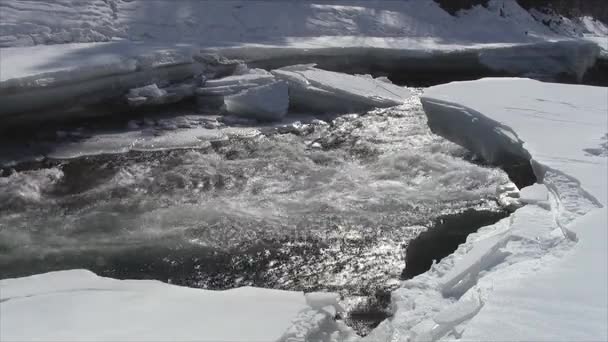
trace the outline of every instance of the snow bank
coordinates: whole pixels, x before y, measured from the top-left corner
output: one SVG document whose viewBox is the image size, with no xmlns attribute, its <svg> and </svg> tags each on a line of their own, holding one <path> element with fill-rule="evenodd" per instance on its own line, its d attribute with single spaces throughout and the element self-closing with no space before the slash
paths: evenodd
<svg viewBox="0 0 608 342">
<path fill-rule="evenodd" d="M 491 161 L 497 162 L 506 154 L 512 153 L 530 159 L 538 180 L 543 183 L 522 191 L 522 200 L 530 203 L 495 225 L 484 227 L 474 234 L 453 254 L 432 267 L 430 271 L 404 283 L 393 293 L 394 317 L 391 322 L 384 322 L 368 340 L 408 336 L 414 340 L 458 339 L 467 340 L 564 340 L 606 340 L 608 336 L 608 286 L 604 271 L 607 266 L 607 243 L 608 159 L 602 156 L 586 153 L 586 149 L 603 144 L 608 128 L 608 88 L 553 84 L 524 79 L 483 79 L 478 81 L 453 83 L 429 88 L 421 99 L 431 127 L 436 132 L 463 145 Z"/>
<path fill-rule="evenodd" d="M 0 336 L 1 340 L 74 341 L 188 341 L 276 341 L 293 332 L 304 339 L 313 334 L 323 333 L 336 336 L 346 336 L 350 334 L 343 326 L 338 327 L 333 320 L 333 315 L 316 307 L 321 306 L 334 308 L 335 297 L 328 296 L 314 307 L 308 304 L 310 300 L 304 293 L 246 287 L 223 291 L 212 291 L 173 286 L 156 281 L 138 280 L 118 280 L 100 277 L 86 270 L 73 270 L 42 274 L 21 278 L 0 280 L 0 308 L 2 315 L 0 322 Z M 309 316 L 316 318 L 312 323 Z"/>
<path fill-rule="evenodd" d="M 277 78 L 285 81 L 289 85 L 290 105 L 299 110 L 309 110 L 323 113 L 328 112 L 347 112 L 368 110 L 374 108 L 390 107 L 402 104 L 411 96 L 411 92 L 405 88 L 388 83 L 384 80 L 377 80 L 369 76 L 356 76 L 317 69 L 312 65 L 295 65 L 271 71 Z"/>
</svg>

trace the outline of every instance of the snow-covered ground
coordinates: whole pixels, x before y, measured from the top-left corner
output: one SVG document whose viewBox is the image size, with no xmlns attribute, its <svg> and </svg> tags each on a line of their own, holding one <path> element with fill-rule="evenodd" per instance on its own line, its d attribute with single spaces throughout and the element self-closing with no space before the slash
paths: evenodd
<svg viewBox="0 0 608 342">
<path fill-rule="evenodd" d="M 429 88 L 421 98 L 431 127 L 434 131 L 467 147 L 490 161 L 499 162 L 508 154 L 515 154 L 530 160 L 539 184 L 522 191 L 522 199 L 529 204 L 495 225 L 485 227 L 469 237 L 452 256 L 444 259 L 425 274 L 403 283 L 401 288 L 393 293 L 394 318 L 384 323 L 369 337 L 370 341 L 408 336 L 418 340 L 454 339 L 469 340 L 528 340 L 541 341 L 606 340 L 608 336 L 608 285 L 606 272 L 608 256 L 607 235 L 608 219 L 607 215 L 608 171 L 607 149 L 608 129 L 608 88 L 553 84 L 524 79 L 483 79 L 478 81 L 452 83 Z"/>
<path fill-rule="evenodd" d="M 332 318 L 342 310 L 336 301 L 336 295 L 325 293 L 304 293 L 246 287 L 224 291 L 209 291 L 169 285 L 156 281 L 134 280 L 119 280 L 100 277 L 83 269 L 42 274 L 24 278 L 0 280 L 0 338 L 4 341 L 30 341 L 34 340 L 57 341 L 229 341 L 307 341 L 313 339 L 323 339 L 348 340 L 352 333 L 347 327 L 336 324 Z"/>
</svg>

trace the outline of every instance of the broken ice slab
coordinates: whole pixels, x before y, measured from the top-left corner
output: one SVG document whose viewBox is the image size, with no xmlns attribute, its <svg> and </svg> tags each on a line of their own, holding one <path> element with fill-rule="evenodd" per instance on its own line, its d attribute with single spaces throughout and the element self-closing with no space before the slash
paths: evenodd
<svg viewBox="0 0 608 342">
<path fill-rule="evenodd" d="M 268 84 L 274 81 L 274 76 L 269 73 L 265 74 L 257 73 L 250 74 L 234 75 L 222 78 L 210 80 L 206 80 L 205 87 L 232 86 L 243 84 L 250 84 L 261 85 Z"/>
<path fill-rule="evenodd" d="M 498 261 L 506 256 L 500 250 L 511 238 L 510 232 L 501 232 L 476 242 L 473 248 L 461 259 L 460 259 L 448 273 L 444 275 L 440 281 L 441 292 L 446 297 L 459 297 L 476 283 L 479 273 L 498 263 Z M 465 284 L 466 282 L 466 286 L 461 286 Z"/>
<path fill-rule="evenodd" d="M 278 81 L 270 84 L 254 87 L 237 94 L 225 97 L 225 109 L 227 113 L 242 117 L 251 118 L 258 120 L 277 120 L 283 118 L 287 113 L 289 105 L 289 96 L 286 82 Z"/>
<path fill-rule="evenodd" d="M 526 188 L 521 189 L 520 196 L 521 201 L 525 203 L 532 204 L 537 204 L 540 202 L 548 202 L 549 195 L 547 187 L 543 184 L 536 183 L 530 186 L 524 187 Z"/>
<path fill-rule="evenodd" d="M 195 87 L 193 83 L 184 83 L 165 88 L 160 88 L 154 83 L 146 86 L 131 89 L 126 96 L 127 103 L 132 107 L 136 107 L 144 105 L 157 105 L 175 103 L 180 101 L 187 97 L 190 97 L 194 95 Z"/>
<path fill-rule="evenodd" d="M 207 80 L 203 87 L 200 87 L 195 90 L 196 95 L 198 96 L 197 101 L 200 107 L 204 109 L 218 110 L 224 105 L 225 97 L 238 94 L 248 89 L 263 85 L 267 85 L 275 82 L 275 77 L 271 74 L 263 70 L 253 69 L 247 69 L 245 70 L 237 70 L 238 74 L 211 80 Z"/>
<path fill-rule="evenodd" d="M 312 65 L 294 65 L 271 71 L 277 78 L 286 81 L 289 87 L 291 107 L 301 110 L 321 112 L 335 112 L 340 113 L 367 110 L 379 107 L 389 107 L 399 105 L 411 96 L 410 90 L 388 83 L 383 79 L 377 79 L 364 75 L 357 76 L 324 70 L 316 68 Z"/>
</svg>

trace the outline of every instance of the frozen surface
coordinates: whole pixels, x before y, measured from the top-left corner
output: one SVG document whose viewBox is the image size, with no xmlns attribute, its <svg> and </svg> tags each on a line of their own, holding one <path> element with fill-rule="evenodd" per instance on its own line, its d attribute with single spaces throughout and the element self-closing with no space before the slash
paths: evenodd
<svg viewBox="0 0 608 342">
<path fill-rule="evenodd" d="M 0 339 L 8 341 L 36 340 L 41 341 L 188 341 L 275 341 L 295 330 L 297 334 L 305 337 L 316 329 L 331 333 L 338 330 L 332 323 L 334 317 L 320 308 L 337 306 L 335 295 L 305 295 L 300 292 L 295 292 L 245 287 L 223 291 L 212 291 L 173 286 L 156 281 L 136 280 L 118 280 L 100 277 L 86 270 L 72 270 L 42 274 L 23 278 L 0 280 L 0 308 L 2 315 L 0 322 Z M 302 321 L 306 314 L 316 316 L 315 325 Z"/>
<path fill-rule="evenodd" d="M 593 146 L 603 146 L 608 128 L 608 88 L 553 84 L 524 79 L 483 79 L 478 81 L 452 83 L 429 88 L 421 98 L 432 129 L 480 154 L 490 161 L 499 161 L 505 151 L 530 159 L 536 176 L 543 184 L 523 189 L 521 197 L 530 204 L 518 210 L 508 218 L 472 234 L 456 252 L 436 265 L 427 273 L 405 282 L 392 296 L 396 311 L 393 321 L 382 323 L 369 340 L 407 335 L 415 340 L 457 339 L 468 340 L 564 340 L 606 340 L 608 336 L 608 286 L 605 272 L 607 259 L 607 158 L 603 156 L 585 152 Z M 481 301 L 479 311 L 473 303 L 477 298 Z M 547 193 L 549 205 L 541 203 Z M 453 310 L 453 302 L 463 308 Z"/>
</svg>

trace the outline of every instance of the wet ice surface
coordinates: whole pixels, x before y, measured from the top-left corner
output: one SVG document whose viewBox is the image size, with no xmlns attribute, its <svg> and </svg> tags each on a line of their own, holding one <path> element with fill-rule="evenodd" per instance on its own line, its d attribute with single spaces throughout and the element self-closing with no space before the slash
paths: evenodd
<svg viewBox="0 0 608 342">
<path fill-rule="evenodd" d="M 155 123 L 129 124 L 127 135 L 153 129 L 157 137 L 219 124 L 220 129 L 248 134 L 226 134 L 198 139 L 195 145 L 182 145 L 177 149 L 155 151 L 143 150 L 59 160 L 46 159 L 22 171 L 5 171 L 0 180 L 0 279 L 65 268 L 88 268 L 101 275 L 122 278 L 153 278 L 177 284 L 213 289 L 222 289 L 247 285 L 296 290 L 332 290 L 345 295 L 345 306 L 352 308 L 365 304 L 369 295 L 379 302 L 386 290 L 396 286 L 404 266 L 405 245 L 442 215 L 459 213 L 469 208 L 499 211 L 495 198 L 496 187 L 509 179 L 501 170 L 475 165 L 465 160 L 466 150 L 430 133 L 417 97 L 402 106 L 328 119 L 278 126 L 258 126 L 252 129 L 209 122 L 209 118 L 190 119 L 191 128 L 168 127 Z M 73 142 L 82 143 L 83 139 L 63 135 Z"/>
</svg>

